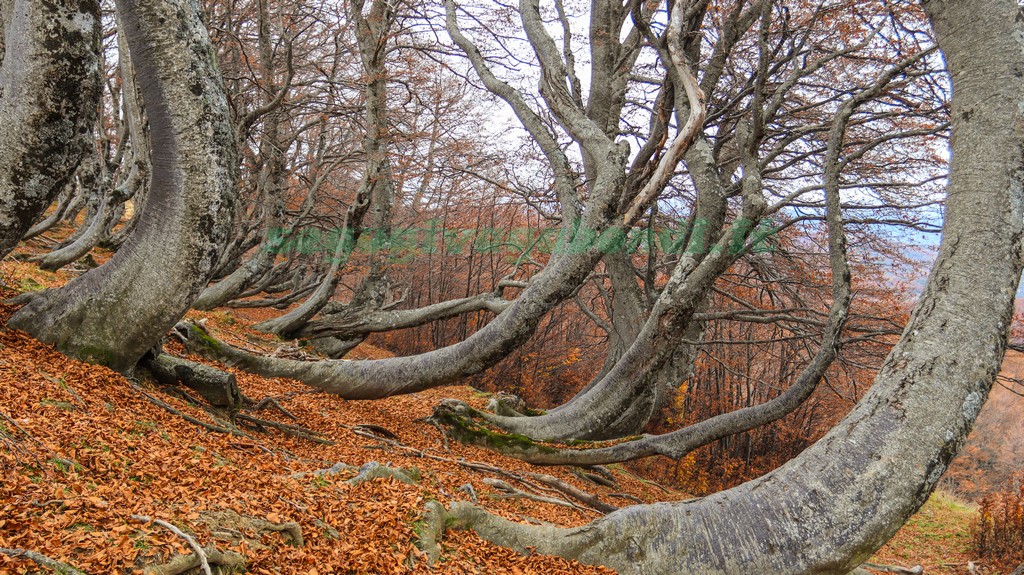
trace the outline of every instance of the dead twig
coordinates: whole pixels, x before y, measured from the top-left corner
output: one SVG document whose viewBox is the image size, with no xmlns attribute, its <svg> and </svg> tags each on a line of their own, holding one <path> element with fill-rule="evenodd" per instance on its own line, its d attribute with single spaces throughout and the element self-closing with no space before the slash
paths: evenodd
<svg viewBox="0 0 1024 575">
<path fill-rule="evenodd" d="M 493 497 L 504 499 L 509 498 L 521 498 L 542 503 L 546 503 L 573 508 L 579 508 L 581 507 L 567 500 L 530 493 L 518 489 L 506 482 L 495 478 L 484 478 L 483 482 L 499 491 Z"/>
<path fill-rule="evenodd" d="M 147 516 L 139 515 L 131 515 L 132 519 L 145 523 L 152 523 L 158 525 L 167 529 L 177 536 L 185 541 L 199 560 L 201 569 L 205 575 L 213 575 L 206 552 L 193 537 L 185 533 L 173 525 L 165 521 L 157 519 L 153 519 Z"/>
<path fill-rule="evenodd" d="M 249 410 L 254 411 L 258 411 L 272 407 L 276 409 L 293 421 L 298 421 L 298 417 L 293 414 L 282 406 L 274 397 L 266 397 L 253 405 Z"/>
<path fill-rule="evenodd" d="M 603 513 L 610 513 L 619 509 L 618 507 L 604 502 L 596 495 L 581 490 L 551 475 L 534 473 L 526 473 L 527 476 L 543 484 L 553 488 L 576 500 L 581 502 L 586 505 Z"/>
<path fill-rule="evenodd" d="M 290 435 L 319 444 L 326 445 L 335 445 L 334 441 L 325 438 L 316 431 L 300 426 L 267 420 L 244 414 L 237 414 L 236 420 L 245 422 L 253 425 L 271 427 Z"/>
<path fill-rule="evenodd" d="M 515 480 L 533 491 L 533 495 L 546 499 L 561 501 L 577 509 L 603 514 L 619 508 L 599 501 L 598 497 L 576 488 L 550 475 L 536 474 L 526 474 L 535 480 L 531 482 L 527 477 L 488 464 L 444 457 L 430 454 L 404 444 L 398 441 L 378 436 L 369 431 L 365 427 L 355 426 L 350 430 L 357 435 L 379 441 L 389 446 L 407 451 L 417 456 L 439 461 L 454 463 L 471 470 L 503 476 Z M 579 501 L 585 505 L 578 504 L 551 496 L 552 494 L 569 497 Z M 542 483 L 547 485 L 538 485 L 535 481 Z"/>
<path fill-rule="evenodd" d="M 189 422 L 211 431 L 252 439 L 255 439 L 242 431 L 204 422 L 177 409 L 165 402 L 148 393 L 136 382 L 128 378 L 129 385 L 136 391 L 153 404 L 159 406 L 167 411 L 184 419 Z"/>
<path fill-rule="evenodd" d="M 890 573 L 894 573 L 902 575 L 920 575 L 924 572 L 923 567 L 919 565 L 909 568 L 890 565 L 883 565 L 866 562 L 862 564 L 863 568 Z"/>
<path fill-rule="evenodd" d="M 39 458 L 32 452 L 23 447 L 18 439 L 17 439 L 2 426 L 0 426 L 0 439 L 10 452 L 34 458 L 37 464 L 40 462 Z M 18 426 L 18 424 L 0 411 L 0 417 L 14 425 L 18 431 L 30 438 L 34 439 Z M 20 456 L 17 456 L 18 461 L 21 461 Z"/>
</svg>

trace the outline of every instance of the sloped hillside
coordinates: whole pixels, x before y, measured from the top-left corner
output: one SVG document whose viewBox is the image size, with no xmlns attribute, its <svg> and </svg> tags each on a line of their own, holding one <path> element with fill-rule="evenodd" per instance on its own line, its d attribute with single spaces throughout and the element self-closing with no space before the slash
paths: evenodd
<svg viewBox="0 0 1024 575">
<path fill-rule="evenodd" d="M 488 543 L 469 532 L 447 531 L 436 565 L 416 546 L 427 501 L 476 500 L 489 510 L 520 521 L 545 521 L 567 526 L 583 524 L 601 515 L 590 506 L 546 485 L 536 474 L 550 475 L 613 506 L 684 498 L 686 494 L 653 484 L 615 465 L 609 471 L 612 481 L 576 470 L 535 468 L 484 450 L 449 441 L 426 419 L 440 400 L 451 396 L 482 407 L 487 396 L 467 387 L 451 387 L 372 402 L 345 401 L 291 381 L 234 372 L 250 405 L 228 430 L 222 413 L 208 413 L 181 390 L 161 387 L 140 372 L 139 380 L 70 359 L 16 330 L 0 328 L 0 550 L 0 573 L 50 573 L 34 561 L 10 552 L 18 548 L 35 552 L 87 573 L 199 573 L 187 537 L 205 550 L 216 574 L 218 561 L 243 563 L 250 574 L 385 574 L 418 573 L 529 574 L 612 573 L 604 569 L 541 556 L 523 556 Z M 932 500 L 876 558 L 877 562 L 925 566 L 925 573 L 967 573 L 971 556 L 969 531 L 976 512 L 941 496 Z M 269 353 L 296 353 L 288 346 L 247 329 L 263 311 L 190 313 L 225 340 Z M 53 274 L 10 260 L 3 263 L 4 281 L 18 290 L 4 289 L 1 296 L 61 284 L 67 272 Z M 352 353 L 355 358 L 384 357 L 387 351 L 364 345 Z M 0 326 L 14 309 L 0 304 Z M 167 350 L 184 355 L 183 348 L 169 341 Z M 384 468 L 398 470 L 397 477 L 384 477 Z"/>
<path fill-rule="evenodd" d="M 191 554 L 187 541 L 161 525 L 134 519 L 133 515 L 165 520 L 202 545 L 241 555 L 250 573 L 277 574 L 430 572 L 423 553 L 413 545 L 426 500 L 476 499 L 489 509 L 509 517 L 570 525 L 588 522 L 600 514 L 525 475 L 541 470 L 615 505 L 683 496 L 653 487 L 621 470 L 612 470 L 616 487 L 599 486 L 567 471 L 530 469 L 517 461 L 446 441 L 438 429 L 423 420 L 443 397 L 455 397 L 481 405 L 485 398 L 468 387 L 455 387 L 373 402 L 344 401 L 285 380 L 270 380 L 238 372 L 240 388 L 258 405 L 244 414 L 270 423 L 239 425 L 235 435 L 207 429 L 217 421 L 186 398 L 102 368 L 73 361 L 15 330 L 0 331 L 0 548 L 32 550 L 90 573 L 131 573 Z M 470 533 L 448 532 L 437 569 L 447 573 L 609 573 L 605 569 L 581 566 L 556 558 L 522 556 L 486 543 Z M 390 477 L 354 483 L 360 466 L 372 462 L 403 470 L 411 484 Z M 0 573 L 31 573 L 38 568 L 32 561 L 0 556 Z M 558 502 L 547 503 L 519 498 L 501 499 L 501 483 Z M 12 312 L 8 306 L 0 308 L 0 323 Z"/>
</svg>

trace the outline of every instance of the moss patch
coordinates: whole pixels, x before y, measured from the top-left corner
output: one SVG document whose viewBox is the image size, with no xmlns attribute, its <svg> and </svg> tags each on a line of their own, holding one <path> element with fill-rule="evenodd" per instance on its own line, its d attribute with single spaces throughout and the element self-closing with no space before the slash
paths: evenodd
<svg viewBox="0 0 1024 575">
<path fill-rule="evenodd" d="M 545 453 L 550 454 L 559 453 L 557 449 L 541 444 L 524 435 L 498 432 L 490 429 L 478 423 L 467 417 L 457 413 L 449 407 L 443 405 L 436 408 L 432 417 L 436 422 L 446 427 L 453 438 L 463 443 L 477 445 L 503 453 L 515 452 L 522 453 Z"/>
</svg>

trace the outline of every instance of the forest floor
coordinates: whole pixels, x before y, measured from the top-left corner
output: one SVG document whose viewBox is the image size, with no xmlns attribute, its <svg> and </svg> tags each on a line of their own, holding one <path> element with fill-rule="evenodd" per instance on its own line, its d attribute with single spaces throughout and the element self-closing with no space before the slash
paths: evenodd
<svg viewBox="0 0 1024 575">
<path fill-rule="evenodd" d="M 136 381 L 107 369 L 71 360 L 19 331 L 0 328 L 0 547 L 32 550 L 92 574 L 135 573 L 191 554 L 184 539 L 157 523 L 132 519 L 133 514 L 167 521 L 199 543 L 243 555 L 249 573 L 298 575 L 435 573 L 470 574 L 593 574 L 612 571 L 539 555 L 524 556 L 488 543 L 469 532 L 447 531 L 439 563 L 431 568 L 415 544 L 426 502 L 477 499 L 486 509 L 512 519 L 575 526 L 597 519 L 601 514 L 539 485 L 528 473 L 550 474 L 613 505 L 686 499 L 687 494 L 645 480 L 620 466 L 609 466 L 615 486 L 598 485 L 567 468 L 536 468 L 489 451 L 450 441 L 425 419 L 443 398 L 453 397 L 482 408 L 487 396 L 468 387 L 449 387 L 376 401 L 345 401 L 293 382 L 234 371 L 244 395 L 269 407 L 248 414 L 280 425 L 259 431 L 243 427 L 240 434 L 217 433 L 194 422 L 217 425 L 214 414 L 144 378 Z M 978 512 L 942 494 L 934 496 L 873 560 L 880 563 L 925 567 L 924 573 L 968 574 L 971 528 Z M 258 313 L 241 310 L 189 314 L 227 341 L 271 353 L 283 346 L 247 330 Z M 9 287 L 0 296 L 60 285 L 68 275 L 43 272 L 29 264 L 8 261 L 0 264 L 0 279 Z M 408 484 L 389 477 L 352 485 L 355 469 L 371 461 L 402 470 L 416 481 Z M 0 554 L 0 573 L 48 573 L 33 562 Z M 495 478 L 522 490 L 563 500 L 558 504 L 503 497 Z M 352 358 L 386 357 L 384 350 L 361 345 Z M 339 462 L 352 466 L 336 473 L 317 474 Z M 0 304 L 0 327 L 4 324 L 14 308 Z M 298 425 L 313 433 L 286 434 L 289 425 Z M 295 538 L 294 523 L 301 529 L 301 546 Z M 181 347 L 168 343 L 167 351 L 183 353 Z"/>
</svg>

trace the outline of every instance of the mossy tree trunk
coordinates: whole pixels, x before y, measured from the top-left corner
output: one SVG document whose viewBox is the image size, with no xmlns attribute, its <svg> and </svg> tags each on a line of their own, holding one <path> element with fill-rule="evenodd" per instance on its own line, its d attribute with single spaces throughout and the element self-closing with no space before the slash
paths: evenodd
<svg viewBox="0 0 1024 575">
<path fill-rule="evenodd" d="M 151 130 L 151 184 L 133 234 L 109 262 L 57 289 L 39 293 L 11 319 L 10 325 L 25 330 L 67 354 L 122 370 L 129 369 L 178 321 L 207 282 L 229 228 L 237 181 L 237 150 L 224 92 L 207 31 L 201 19 L 201 8 L 197 0 L 117 0 L 117 10 L 135 68 Z"/>
</svg>

